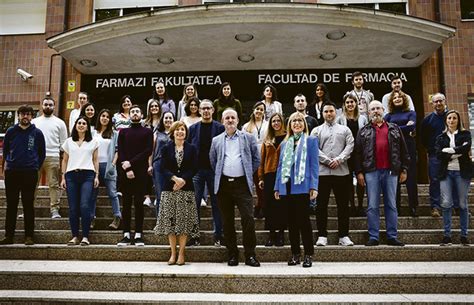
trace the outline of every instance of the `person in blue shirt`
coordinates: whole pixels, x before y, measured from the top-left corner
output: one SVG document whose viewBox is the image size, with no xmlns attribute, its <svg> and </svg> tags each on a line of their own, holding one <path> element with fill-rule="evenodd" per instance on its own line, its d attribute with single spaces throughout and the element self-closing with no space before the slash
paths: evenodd
<svg viewBox="0 0 474 305">
<path fill-rule="evenodd" d="M 406 184 L 408 195 L 408 202 L 411 216 L 416 217 L 416 211 L 418 204 L 417 175 L 416 169 L 417 165 L 417 156 L 415 136 L 416 128 L 416 111 L 410 110 L 408 97 L 402 90 L 397 92 L 393 92 L 389 97 L 388 106 L 388 112 L 383 119 L 388 122 L 397 124 L 401 130 L 404 138 L 410 158 L 410 163 L 408 167 Z M 398 212 L 400 215 L 400 182 L 397 183 L 397 190 L 396 203 Z"/>
<path fill-rule="evenodd" d="M 34 194 L 38 178 L 38 171 L 41 167 L 45 159 L 46 154 L 45 139 L 43 133 L 31 123 L 33 117 L 34 111 L 32 107 L 27 105 L 22 105 L 17 109 L 19 123 L 9 128 L 5 135 L 3 147 L 3 154 L 2 169 L 5 179 L 5 186 L 7 205 L 5 232 L 5 238 L 0 241 L 2 245 L 14 243 L 14 237 L 19 199 L 21 193 L 24 215 L 25 239 L 25 245 L 33 245 L 34 225 Z"/>
</svg>

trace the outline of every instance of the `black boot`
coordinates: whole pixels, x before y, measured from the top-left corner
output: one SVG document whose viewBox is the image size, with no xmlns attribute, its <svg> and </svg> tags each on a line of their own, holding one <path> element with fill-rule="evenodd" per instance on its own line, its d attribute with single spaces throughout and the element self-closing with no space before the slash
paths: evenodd
<svg viewBox="0 0 474 305">
<path fill-rule="evenodd" d="M 270 231 L 269 238 L 265 244 L 266 247 L 270 247 L 274 245 L 275 243 L 275 239 L 276 235 L 274 230 Z"/>
<path fill-rule="evenodd" d="M 276 235 L 275 244 L 275 246 L 280 247 L 284 246 L 284 230 L 280 230 Z"/>
</svg>

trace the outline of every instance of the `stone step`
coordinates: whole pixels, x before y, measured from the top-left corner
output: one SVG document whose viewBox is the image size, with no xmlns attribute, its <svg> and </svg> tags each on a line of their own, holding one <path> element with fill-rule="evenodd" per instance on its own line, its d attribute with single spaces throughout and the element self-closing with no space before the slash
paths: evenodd
<svg viewBox="0 0 474 305">
<path fill-rule="evenodd" d="M 421 230 L 399 230 L 398 235 L 400 240 L 407 244 L 438 244 L 441 240 L 443 236 L 443 229 L 433 229 Z M 69 230 L 35 230 L 35 242 L 39 244 L 64 244 L 71 238 L 71 234 Z M 122 237 L 122 232 L 116 231 L 107 231 L 92 231 L 89 237 L 92 244 L 104 244 L 115 245 Z M 168 244 L 168 239 L 164 236 L 155 235 L 153 231 L 145 230 L 144 235 L 145 243 L 151 245 L 164 245 Z M 367 242 L 368 238 L 367 230 L 352 230 L 348 233 L 355 244 L 363 245 Z M 202 245 L 213 245 L 213 231 L 201 231 L 200 241 Z M 257 245 L 264 245 L 268 238 L 269 233 L 266 231 L 256 231 Z M 328 238 L 330 246 L 338 243 L 338 235 L 336 230 L 328 230 Z M 17 230 L 15 241 L 21 243 L 23 242 L 24 230 Z M 452 230 L 454 243 L 459 243 L 459 230 Z M 242 245 L 242 232 L 237 230 L 237 243 Z M 380 242 L 385 244 L 385 231 L 381 229 Z M 287 232 L 285 232 L 285 242 L 288 243 L 288 239 Z M 313 229 L 313 235 L 316 240 L 317 232 Z"/>
<path fill-rule="evenodd" d="M 70 246 L 63 244 L 37 244 L 33 246 L 25 246 L 21 244 L 16 244 L 5 246 L 0 246 L 0 266 L 3 260 L 13 259 L 32 260 L 73 260 L 96 261 L 142 261 L 163 262 L 169 259 L 170 252 L 169 245 L 147 245 L 143 247 L 118 247 L 114 245 L 98 245 L 92 244 L 88 247 Z M 408 245 L 404 247 L 394 247 L 383 245 L 376 247 L 369 247 L 358 245 L 351 247 L 336 246 L 316 247 L 313 259 L 320 262 L 383 262 L 396 261 L 400 262 L 421 261 L 431 262 L 436 261 L 471 261 L 474 256 L 474 247 L 456 245 L 450 246 L 428 245 Z M 210 262 L 221 263 L 227 260 L 227 251 L 225 247 L 205 246 L 186 247 L 186 259 L 190 262 Z M 291 252 L 290 246 L 274 247 L 256 246 L 256 252 L 258 259 L 262 262 L 287 262 Z M 243 247 L 239 245 L 241 262 L 244 260 Z"/>
<path fill-rule="evenodd" d="M 43 195 L 41 196 L 37 196 L 35 203 L 35 207 L 39 207 L 43 206 L 48 207 L 50 204 L 50 197 L 47 195 Z M 108 197 L 100 195 L 102 196 L 98 196 L 97 205 L 99 207 L 110 207 L 110 201 Z M 427 194 L 419 194 L 418 199 L 420 205 L 430 205 L 429 195 Z M 401 198 L 401 206 L 408 206 L 408 195 L 402 193 Z M 63 196 L 60 199 L 60 206 L 67 206 L 68 204 L 67 197 Z M 336 204 L 334 196 L 331 196 L 329 200 L 329 206 L 335 206 Z M 0 206 L 6 206 L 6 197 L 0 197 Z M 474 204 L 474 193 L 472 196 L 468 196 L 468 202 L 470 205 Z M 367 199 L 365 196 L 363 203 L 364 206 L 367 206 Z M 256 201 L 256 196 L 253 200 Z"/>
<path fill-rule="evenodd" d="M 35 304 L 67 303 L 92 304 L 115 303 L 138 304 L 165 304 L 170 305 L 193 304 L 219 305 L 230 304 L 269 304 L 269 299 L 274 304 L 290 304 L 294 305 L 311 304 L 381 304 L 385 303 L 408 304 L 470 304 L 474 303 L 474 296 L 467 294 L 279 294 L 277 298 L 272 294 L 233 294 L 211 293 L 173 293 L 151 292 L 122 292 L 100 291 L 54 291 L 32 290 L 0 290 L 0 299 L 7 302 L 18 303 L 31 302 Z"/>
<path fill-rule="evenodd" d="M 443 228 L 443 222 L 442 218 L 434 218 L 430 216 L 424 216 L 415 218 L 402 216 L 398 218 L 398 229 L 438 229 Z M 48 217 L 35 217 L 35 229 L 40 230 L 65 230 L 69 229 L 69 219 L 65 217 L 58 219 L 52 219 Z M 355 230 L 362 230 L 367 229 L 367 219 L 364 217 L 352 217 L 350 220 L 350 229 Z M 95 219 L 94 231 L 109 230 L 108 225 L 112 222 L 112 217 L 100 217 Z M 213 230 L 213 222 L 212 218 L 206 217 L 201 218 L 200 227 L 201 230 Z M 156 217 L 148 217 L 144 219 L 144 229 L 153 229 L 156 223 Z M 333 230 L 337 230 L 337 217 L 328 217 L 328 229 Z M 255 219 L 255 226 L 256 230 L 265 230 L 265 219 Z M 459 217 L 453 217 L 452 222 L 452 228 L 459 228 Z M 24 223 L 23 219 L 18 219 L 16 229 L 24 229 Z M 236 217 L 235 225 L 236 229 L 241 230 L 241 219 Z M 313 228 L 316 229 L 316 219 L 313 215 L 311 218 Z M 5 219 L 0 219 L 0 229 L 5 228 Z M 474 218 L 470 217 L 469 227 L 474 227 Z M 381 219 L 381 228 L 385 229 L 385 221 L 383 216 Z"/>
<path fill-rule="evenodd" d="M 205 293 L 271 294 L 277 292 L 281 294 L 340 294 L 345 293 L 354 294 L 389 294 L 393 293 L 448 294 L 454 293 L 467 294 L 474 294 L 474 262 L 350 262 L 346 263 L 336 262 L 315 262 L 312 268 L 301 268 L 301 266 L 288 266 L 284 263 L 264 263 L 259 269 L 242 265 L 238 267 L 230 267 L 222 263 L 205 263 L 191 262 L 184 266 L 169 266 L 164 262 L 132 262 L 88 261 L 2 260 L 0 271 L 0 289 L 5 290 L 21 288 L 25 290 L 56 290 L 59 286 L 62 290 L 85 291 L 157 292 L 190 293 L 198 291 Z"/>
<path fill-rule="evenodd" d="M 418 192 L 422 194 L 423 193 L 428 193 L 429 191 L 429 184 L 418 184 Z M 49 195 L 48 190 L 48 186 L 39 186 L 38 189 L 37 193 L 38 195 L 42 195 L 44 196 Z M 106 191 L 105 187 L 100 187 L 99 194 L 102 195 L 106 195 Z M 4 196 L 5 195 L 5 191 L 4 186 L 0 186 L 0 196 Z M 406 193 L 406 186 L 402 184 L 401 191 L 402 193 Z M 474 192 L 473 187 L 471 187 L 469 191 L 470 191 L 470 194 Z M 470 186 L 474 186 L 474 182 L 472 182 Z M 61 191 L 65 194 L 65 189 Z"/>
<path fill-rule="evenodd" d="M 100 218 L 105 217 L 105 218 L 112 217 L 112 208 L 109 206 L 96 206 L 96 217 Z M 50 217 L 50 208 L 47 206 L 39 206 L 35 208 L 35 217 Z M 431 216 L 431 207 L 428 205 L 420 205 L 417 209 L 417 215 L 422 216 Z M 200 214 L 202 218 L 212 217 L 212 211 L 210 207 L 206 206 L 207 207 L 201 207 Z M 144 217 L 156 217 L 156 212 L 155 208 L 144 207 Z M 337 208 L 334 204 L 328 207 L 328 216 L 333 217 L 337 216 Z M 68 217 L 69 213 L 69 208 L 67 204 L 61 206 L 60 211 L 61 216 Z M 406 205 L 402 205 L 399 214 L 401 216 L 409 216 L 409 209 Z M 6 206 L 0 206 L 0 219 L 5 218 L 6 212 Z M 240 218 L 240 212 L 236 207 L 235 212 L 235 216 Z M 20 203 L 18 211 L 18 214 L 22 214 L 23 212 Z M 384 214 L 383 205 L 380 209 L 381 216 L 385 215 Z M 134 215 L 133 208 L 132 209 L 132 215 Z M 474 211 L 472 207 L 470 211 Z"/>
</svg>

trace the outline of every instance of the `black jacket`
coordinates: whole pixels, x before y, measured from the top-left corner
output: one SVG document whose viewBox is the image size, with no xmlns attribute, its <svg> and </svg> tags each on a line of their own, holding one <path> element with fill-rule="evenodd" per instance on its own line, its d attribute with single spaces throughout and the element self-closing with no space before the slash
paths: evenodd
<svg viewBox="0 0 474 305">
<path fill-rule="evenodd" d="M 197 151 L 194 145 L 184 142 L 184 153 L 183 160 L 180 167 L 178 167 L 175 152 L 175 143 L 171 140 L 162 150 L 162 157 L 160 167 L 160 171 L 163 176 L 164 185 L 163 186 L 163 191 L 173 191 L 174 182 L 171 179 L 173 175 L 184 179 L 187 182 L 181 190 L 186 191 L 194 191 L 193 178 L 197 171 Z"/>
<path fill-rule="evenodd" d="M 370 122 L 360 129 L 357 135 L 354 151 L 355 151 L 355 169 L 356 173 L 364 173 L 371 172 L 376 170 L 376 158 L 375 154 L 376 136 L 376 131 Z M 386 122 L 388 126 L 389 157 L 391 165 L 390 169 L 394 175 L 399 175 L 403 169 L 407 170 L 409 165 L 410 159 L 402 132 L 396 124 Z"/>
<path fill-rule="evenodd" d="M 462 177 L 466 179 L 471 179 L 472 172 L 471 171 L 471 159 L 469 155 L 471 148 L 471 135 L 469 131 L 465 130 L 459 132 L 454 136 L 455 141 L 455 145 L 454 149 L 456 154 L 462 154 L 458 159 L 459 161 L 461 178 Z M 448 135 L 444 132 L 436 138 L 435 147 L 436 154 L 437 158 L 441 161 L 441 166 L 439 167 L 438 178 L 443 179 L 446 177 L 448 164 L 453 154 L 442 152 L 442 149 L 445 148 L 450 147 L 450 140 Z"/>
</svg>

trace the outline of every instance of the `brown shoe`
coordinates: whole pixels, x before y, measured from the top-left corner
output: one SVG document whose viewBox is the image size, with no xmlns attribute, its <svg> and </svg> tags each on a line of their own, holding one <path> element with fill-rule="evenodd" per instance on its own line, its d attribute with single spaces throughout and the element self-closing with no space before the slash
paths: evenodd
<svg viewBox="0 0 474 305">
<path fill-rule="evenodd" d="M 441 215 L 438 209 L 434 208 L 431 210 L 431 216 L 434 217 L 440 217 Z"/>
<path fill-rule="evenodd" d="M 24 244 L 29 246 L 30 245 L 34 245 L 34 241 L 32 237 L 25 237 L 25 239 Z"/>
<path fill-rule="evenodd" d="M 120 217 L 115 216 L 112 222 L 108 227 L 109 227 L 109 229 L 117 230 L 119 228 L 120 222 L 121 221 Z"/>
</svg>

